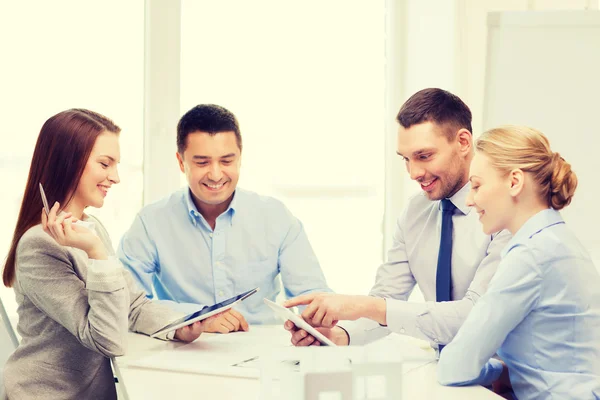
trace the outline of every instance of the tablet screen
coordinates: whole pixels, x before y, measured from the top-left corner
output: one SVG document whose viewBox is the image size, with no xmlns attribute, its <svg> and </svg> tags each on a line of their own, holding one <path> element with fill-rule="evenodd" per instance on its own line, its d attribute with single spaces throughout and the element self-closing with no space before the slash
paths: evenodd
<svg viewBox="0 0 600 400">
<path fill-rule="evenodd" d="M 206 306 L 200 310 L 176 320 L 168 325 L 160 329 L 159 331 L 167 331 L 171 328 L 183 324 L 187 321 L 196 320 L 202 316 L 210 313 L 221 308 L 226 307 L 231 304 L 244 299 L 257 292 L 259 288 L 255 288 L 251 290 L 210 306 Z"/>
</svg>

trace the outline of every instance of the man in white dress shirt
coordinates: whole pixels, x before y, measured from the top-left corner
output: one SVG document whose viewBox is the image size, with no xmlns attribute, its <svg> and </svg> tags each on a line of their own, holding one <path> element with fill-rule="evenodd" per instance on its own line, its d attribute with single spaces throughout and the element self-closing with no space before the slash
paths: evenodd
<svg viewBox="0 0 600 400">
<path fill-rule="evenodd" d="M 379 267 L 375 284 L 368 296 L 357 296 L 317 293 L 300 296 L 285 302 L 285 306 L 307 305 L 301 316 L 338 345 L 365 344 L 393 332 L 428 340 L 436 347 L 450 343 L 475 303 L 485 292 L 500 260 L 500 252 L 510 239 L 510 234 L 504 231 L 490 235 L 483 234 L 477 213 L 464 203 L 471 186 L 468 180 L 470 164 L 473 156 L 473 142 L 470 109 L 459 97 L 440 89 L 424 89 L 411 96 L 401 108 L 397 117 L 399 124 L 397 154 L 404 159 L 409 176 L 420 185 L 422 192 L 412 197 L 397 223 L 392 248 L 388 251 L 387 261 Z M 316 345 L 321 344 L 305 331 L 287 321 L 285 326 L 292 334 L 292 343 L 297 346 Z M 417 283 L 423 294 L 425 302 L 409 302 L 408 298 Z"/>
</svg>

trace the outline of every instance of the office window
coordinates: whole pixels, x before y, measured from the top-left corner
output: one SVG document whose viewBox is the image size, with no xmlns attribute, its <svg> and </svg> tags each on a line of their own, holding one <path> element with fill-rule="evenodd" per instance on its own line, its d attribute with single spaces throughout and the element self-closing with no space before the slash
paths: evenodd
<svg viewBox="0 0 600 400">
<path fill-rule="evenodd" d="M 200 103 L 215 103 L 226 107 L 236 114 L 241 126 L 244 143 L 240 187 L 278 198 L 302 221 L 331 287 L 338 292 L 367 293 L 374 281 L 375 271 L 382 260 L 382 225 L 384 198 L 384 11 L 384 0 L 364 2 L 333 0 L 326 1 L 310 0 L 299 3 L 264 0 L 249 2 L 240 0 L 214 1 L 182 0 L 181 68 L 181 113 Z"/>
<path fill-rule="evenodd" d="M 4 216 L 0 228 L 0 257 L 4 260 L 12 237 L 35 144 L 40 129 L 45 120 L 60 111 L 71 108 L 88 108 L 112 118 L 122 129 L 120 140 L 121 145 L 120 184 L 112 188 L 102 209 L 91 209 L 87 212 L 99 216 L 115 243 L 129 226 L 135 214 L 142 205 L 143 81 L 143 40 L 144 2 L 123 2 L 115 0 L 88 2 L 59 0 L 51 2 L 1 2 L 0 7 L 0 51 L 2 55 L 2 66 L 0 70 L 0 106 L 3 126 L 0 132 L 0 173 L 3 189 L 0 204 Z M 15 313 L 16 306 L 12 292 L 2 286 L 0 293 L 10 315 Z"/>
</svg>

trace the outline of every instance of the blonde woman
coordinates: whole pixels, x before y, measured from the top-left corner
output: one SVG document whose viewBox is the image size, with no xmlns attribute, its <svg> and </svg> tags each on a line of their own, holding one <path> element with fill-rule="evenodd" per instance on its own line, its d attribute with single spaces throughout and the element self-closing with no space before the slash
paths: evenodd
<svg viewBox="0 0 600 400">
<path fill-rule="evenodd" d="M 577 179 L 569 164 L 557 153 L 552 152 L 548 140 L 541 132 L 525 127 L 507 126 L 485 132 L 476 142 L 476 154 L 470 169 L 471 190 L 466 204 L 476 208 L 485 233 L 508 229 L 514 236 L 502 253 L 502 259 L 486 293 L 477 303 L 454 339 L 441 353 L 438 369 L 438 381 L 445 385 L 489 384 L 507 373 L 515 395 L 519 400 L 536 399 L 600 399 L 600 277 L 587 252 L 564 222 L 559 211 L 570 203 L 577 186 Z M 504 362 L 490 358 L 497 353 Z"/>
</svg>

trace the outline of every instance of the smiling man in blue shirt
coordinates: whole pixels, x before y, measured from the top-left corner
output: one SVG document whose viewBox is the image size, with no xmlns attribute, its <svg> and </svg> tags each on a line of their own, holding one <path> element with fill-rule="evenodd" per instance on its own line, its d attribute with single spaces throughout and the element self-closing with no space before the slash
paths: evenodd
<svg viewBox="0 0 600 400">
<path fill-rule="evenodd" d="M 237 188 L 241 165 L 242 138 L 237 120 L 231 112 L 217 105 L 198 105 L 186 113 L 180 120 L 177 127 L 177 158 L 181 171 L 186 175 L 188 186 L 155 203 L 144 207 L 138 214 L 128 232 L 123 236 L 118 249 L 118 257 L 152 298 L 154 290 L 158 299 L 194 304 L 193 308 L 222 301 L 255 287 L 260 287 L 260 295 L 252 296 L 230 311 L 215 319 L 207 331 L 224 333 L 248 329 L 248 324 L 278 323 L 277 318 L 262 300 L 263 296 L 274 301 L 281 290 L 280 274 L 287 298 L 314 291 L 330 291 L 302 225 L 281 202 L 275 199 Z"/>
</svg>

